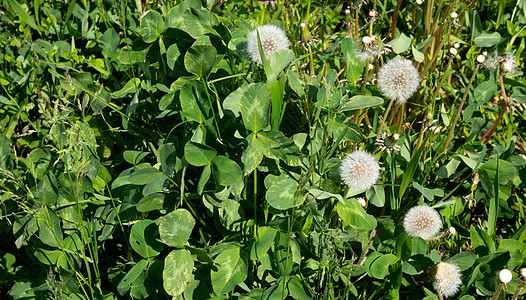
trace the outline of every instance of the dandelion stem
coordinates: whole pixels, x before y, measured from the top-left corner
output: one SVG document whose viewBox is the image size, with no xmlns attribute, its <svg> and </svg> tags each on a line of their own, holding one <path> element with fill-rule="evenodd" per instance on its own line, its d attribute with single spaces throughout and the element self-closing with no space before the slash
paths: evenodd
<svg viewBox="0 0 526 300">
<path fill-rule="evenodd" d="M 393 39 L 395 38 L 396 30 L 397 19 L 398 17 L 399 11 L 401 4 L 402 0 L 398 0 L 397 5 L 394 11 L 393 17 L 393 21 L 391 27 L 391 39 Z"/>
<path fill-rule="evenodd" d="M 498 287 L 494 295 L 491 299 L 491 300 L 495 300 L 498 299 L 499 296 L 501 292 L 504 285 L 505 284 L 501 282 Z"/>
<path fill-rule="evenodd" d="M 381 133 L 382 127 L 383 129 L 383 124 L 387 121 L 387 117 L 392 107 L 394 100 L 391 100 L 389 103 L 387 108 L 385 112 L 384 113 L 383 118 L 381 118 L 380 125 L 378 129 L 377 133 Z"/>
<path fill-rule="evenodd" d="M 460 103 L 457 109 L 457 111 L 455 117 L 448 133 L 448 135 L 444 144 L 442 151 L 442 153 L 445 153 L 447 149 L 448 145 L 450 141 L 459 117 L 468 94 L 470 88 L 477 73 L 479 66 L 480 65 L 477 65 L 474 72 L 471 77 L 469 82 L 466 88 Z"/>
<path fill-rule="evenodd" d="M 506 112 L 509 104 L 509 99 L 507 96 L 503 80 L 503 75 L 501 71 L 500 73 L 500 82 L 504 103 L 500 113 L 497 119 L 487 132 L 480 138 L 479 142 L 482 143 L 486 138 L 486 143 L 490 142 L 491 140 L 492 135 L 497 127 L 501 121 L 503 116 Z"/>
</svg>

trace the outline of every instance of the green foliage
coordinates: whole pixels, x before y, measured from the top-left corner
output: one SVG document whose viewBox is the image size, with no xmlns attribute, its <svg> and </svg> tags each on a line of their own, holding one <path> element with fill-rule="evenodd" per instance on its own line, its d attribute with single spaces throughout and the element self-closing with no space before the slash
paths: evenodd
<svg viewBox="0 0 526 300">
<path fill-rule="evenodd" d="M 526 264 L 525 130 L 526 81 L 523 76 L 526 32 L 526 1 L 425 1 L 421 6 L 411 0 L 397 8 L 396 1 L 282 1 L 281 5 L 259 1 L 46 1 L 5 0 L 0 17 L 0 202 L 0 232 L 4 238 L 0 251 L 0 295 L 14 299 L 399 299 L 411 298 L 438 299 L 433 269 L 440 261 L 457 265 L 462 273 L 462 284 L 452 299 L 485 299 L 499 293 L 498 271 L 511 269 L 514 278 L 502 291 L 499 299 L 522 295 L 525 282 L 519 272 Z M 384 63 L 398 56 L 410 60 L 420 73 L 419 90 L 402 106 L 382 95 L 376 81 Z M 353 150 L 370 151 L 380 163 L 380 178 L 368 191 L 354 191 L 341 181 L 340 161 Z M 259 65 L 248 58 L 247 39 L 254 29 L 269 22 L 283 29 L 290 41 L 289 49 L 279 50 Z M 413 205 L 425 204 L 439 211 L 442 228 L 431 241 L 409 235 L 404 230 L 404 215 Z M 259 40 L 260 55 L 269 42 Z"/>
</svg>

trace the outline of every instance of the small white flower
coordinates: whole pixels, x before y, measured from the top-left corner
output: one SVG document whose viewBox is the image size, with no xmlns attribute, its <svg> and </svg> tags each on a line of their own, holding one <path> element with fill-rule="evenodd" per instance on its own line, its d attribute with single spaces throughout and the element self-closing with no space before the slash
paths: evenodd
<svg viewBox="0 0 526 300">
<path fill-rule="evenodd" d="M 428 206 L 421 205 L 412 207 L 406 214 L 404 218 L 404 229 L 410 236 L 415 237 L 420 237 L 427 240 L 432 238 L 438 234 L 442 225 L 441 215 L 434 209 Z"/>
<path fill-rule="evenodd" d="M 356 199 L 361 206 L 365 208 L 367 204 L 366 203 L 365 199 L 363 197 L 360 197 L 356 198 Z"/>
<path fill-rule="evenodd" d="M 450 16 L 452 17 L 450 18 L 457 18 L 458 16 L 459 15 L 455 12 L 452 12 Z"/>
<path fill-rule="evenodd" d="M 346 156 L 342 161 L 340 167 L 340 175 L 344 183 L 350 187 L 357 190 L 367 190 L 375 184 L 379 177 L 380 168 L 378 163 L 374 156 L 367 152 L 363 151 L 354 151 Z"/>
<path fill-rule="evenodd" d="M 252 60 L 253 61 L 259 64 L 263 64 L 262 63 L 261 57 L 259 52 L 257 34 L 259 31 L 259 34 L 263 51 L 267 60 L 269 60 L 272 55 L 279 50 L 288 49 L 289 45 L 289 41 L 284 31 L 276 26 L 272 25 L 263 25 L 254 30 L 250 35 L 248 39 L 247 46 L 248 52 Z"/>
<path fill-rule="evenodd" d="M 380 70 L 378 77 L 378 86 L 382 94 L 393 100 L 397 100 L 398 104 L 401 104 L 408 100 L 417 90 L 420 82 L 420 76 L 418 71 L 409 60 L 398 57 L 386 63 Z"/>
<path fill-rule="evenodd" d="M 443 297 L 447 298 L 454 295 L 459 289 L 462 283 L 460 269 L 457 265 L 443 262 L 439 262 L 435 267 L 434 272 L 434 287 Z"/>
<path fill-rule="evenodd" d="M 503 269 L 499 271 L 499 280 L 503 283 L 505 284 L 511 281 L 512 279 L 512 272 L 507 269 Z"/>
<path fill-rule="evenodd" d="M 454 227 L 450 227 L 449 230 L 450 235 L 455 235 L 456 233 L 456 229 Z"/>
<path fill-rule="evenodd" d="M 482 63 L 484 63 L 486 59 L 486 58 L 485 56 L 481 54 L 482 55 L 478 55 L 477 58 L 477 62 Z"/>
<path fill-rule="evenodd" d="M 456 48 L 452 47 L 451 49 L 450 47 L 450 52 L 452 55 L 456 55 L 458 53 Z"/>
</svg>

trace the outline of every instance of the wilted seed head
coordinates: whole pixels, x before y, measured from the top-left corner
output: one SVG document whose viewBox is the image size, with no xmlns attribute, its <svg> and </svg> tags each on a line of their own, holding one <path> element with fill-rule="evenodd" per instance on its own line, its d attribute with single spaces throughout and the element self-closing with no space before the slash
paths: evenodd
<svg viewBox="0 0 526 300">
<path fill-rule="evenodd" d="M 511 271 L 507 269 L 503 269 L 499 271 L 499 279 L 502 283 L 506 284 L 511 281 L 513 276 L 512 275 Z"/>
<path fill-rule="evenodd" d="M 421 205 L 412 207 L 406 214 L 404 218 L 404 229 L 410 236 L 415 237 L 420 237 L 426 240 L 433 238 L 437 234 L 438 234 L 442 225 L 441 215 L 434 209 L 428 206 Z"/>
<path fill-rule="evenodd" d="M 409 60 L 401 58 L 395 58 L 384 65 L 380 70 L 378 77 L 378 85 L 381 92 L 390 99 L 395 100 L 400 104 L 404 103 L 410 97 L 415 93 L 418 88 L 420 80 L 419 73 Z"/>
<path fill-rule="evenodd" d="M 526 268 L 521 268 L 519 272 L 521 279 L 521 280 L 526 281 Z"/>
<path fill-rule="evenodd" d="M 499 68 L 500 72 L 504 74 L 511 72 L 515 69 L 517 65 L 516 60 L 514 54 L 510 52 L 506 52 L 500 55 L 499 55 L 495 52 L 489 57 L 485 60 L 485 66 L 489 69 L 494 69 Z"/>
<path fill-rule="evenodd" d="M 342 161 L 340 167 L 340 174 L 344 183 L 350 187 L 357 190 L 366 190 L 373 186 L 379 178 L 379 174 L 380 168 L 378 163 L 374 156 L 367 152 L 363 151 L 354 151 L 346 156 Z"/>
<path fill-rule="evenodd" d="M 289 42 L 284 31 L 276 26 L 272 25 L 263 25 L 252 31 L 248 39 L 247 48 L 252 61 L 262 65 L 262 60 L 259 52 L 257 34 L 259 31 L 259 34 L 263 51 L 267 60 L 269 60 L 272 55 L 279 50 L 288 49 L 289 45 Z"/>
<path fill-rule="evenodd" d="M 434 288 L 445 298 L 452 296 L 458 291 L 462 283 L 460 269 L 457 265 L 444 262 L 440 262 L 435 266 L 434 273 Z"/>
</svg>

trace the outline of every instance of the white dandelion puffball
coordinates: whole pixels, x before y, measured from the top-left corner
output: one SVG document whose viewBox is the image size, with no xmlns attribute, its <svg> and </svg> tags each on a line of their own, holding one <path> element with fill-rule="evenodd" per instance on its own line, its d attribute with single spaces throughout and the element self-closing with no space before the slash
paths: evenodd
<svg viewBox="0 0 526 300">
<path fill-rule="evenodd" d="M 354 151 L 346 156 L 342 161 L 340 167 L 340 175 L 344 183 L 350 187 L 357 190 L 367 190 L 375 184 L 379 177 L 380 167 L 377 161 L 372 154 L 364 151 Z"/>
<path fill-rule="evenodd" d="M 505 284 L 510 282 L 512 279 L 512 274 L 510 270 L 506 269 L 503 269 L 499 271 L 499 280 L 503 283 Z"/>
<path fill-rule="evenodd" d="M 378 86 L 382 94 L 393 100 L 397 100 L 400 105 L 405 102 L 417 91 L 420 81 L 420 76 L 417 70 L 409 60 L 398 57 L 386 63 L 380 70 L 378 77 Z"/>
<path fill-rule="evenodd" d="M 272 55 L 279 50 L 288 49 L 289 45 L 289 42 L 284 31 L 276 26 L 272 25 L 263 25 L 252 31 L 248 39 L 247 48 L 252 61 L 262 65 L 262 60 L 259 52 L 258 43 L 257 33 L 259 32 L 259 34 L 263 51 L 267 60 L 269 60 Z"/>
<path fill-rule="evenodd" d="M 412 207 L 406 214 L 404 218 L 404 229 L 410 236 L 415 237 L 420 237 L 426 240 L 433 238 L 440 231 L 442 224 L 441 216 L 436 210 L 428 206 L 422 205 Z"/>
<path fill-rule="evenodd" d="M 444 262 L 440 262 L 435 266 L 434 275 L 434 288 L 445 298 L 452 296 L 457 292 L 462 284 L 460 268 L 457 265 Z"/>
</svg>

